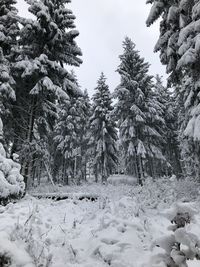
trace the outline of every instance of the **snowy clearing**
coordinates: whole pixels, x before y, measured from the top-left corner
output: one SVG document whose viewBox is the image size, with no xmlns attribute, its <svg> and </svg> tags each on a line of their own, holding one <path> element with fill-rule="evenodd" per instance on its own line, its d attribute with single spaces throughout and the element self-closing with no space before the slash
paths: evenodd
<svg viewBox="0 0 200 267">
<path fill-rule="evenodd" d="M 29 195 L 17 203 L 8 205 L 0 208 L 0 254 L 4 252 L 12 258 L 13 264 L 8 266 L 17 267 L 47 266 L 58 267 L 95 267 L 111 266 L 116 267 L 151 267 L 149 266 L 161 267 L 165 265 L 153 263 L 153 255 L 163 252 L 161 248 L 153 248 L 154 240 L 170 233 L 167 228 L 170 224 L 169 217 L 172 211 L 168 211 L 169 203 L 165 203 L 164 197 L 157 206 L 149 205 L 148 201 L 142 202 L 143 196 L 137 197 L 142 193 L 136 193 L 138 189 L 131 186 L 91 185 L 87 188 L 89 192 L 98 193 L 99 197 L 97 201 L 90 201 L 86 199 L 80 200 L 71 198 L 64 200 L 56 201 L 48 199 L 37 199 Z M 200 224 L 194 223 L 200 221 L 200 216 L 195 213 L 195 220 L 189 225 L 187 230 L 198 235 L 200 234 Z M 72 191 L 81 192 L 86 186 L 67 188 Z M 191 261 L 189 267 L 199 266 L 199 262 Z M 159 190 L 155 189 L 155 195 Z"/>
</svg>

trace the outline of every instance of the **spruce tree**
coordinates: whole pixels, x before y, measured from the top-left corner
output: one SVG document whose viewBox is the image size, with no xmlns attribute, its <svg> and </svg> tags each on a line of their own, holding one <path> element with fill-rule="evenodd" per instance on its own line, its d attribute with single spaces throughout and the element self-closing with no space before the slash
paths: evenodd
<svg viewBox="0 0 200 267">
<path fill-rule="evenodd" d="M 178 176 L 180 176 L 182 172 L 181 168 L 180 157 L 180 152 L 178 138 L 178 116 L 176 101 L 176 97 L 173 92 L 170 92 L 168 88 L 163 85 L 162 79 L 163 78 L 158 75 L 156 75 L 155 79 L 154 90 L 156 97 L 157 101 L 161 104 L 162 112 L 162 116 L 164 120 L 163 129 L 162 129 L 165 142 L 163 148 L 163 153 L 165 156 L 170 165 L 167 171 L 170 174 L 175 174 Z"/>
<path fill-rule="evenodd" d="M 176 52 L 178 39 L 178 34 L 177 30 L 179 27 L 179 18 L 178 14 L 179 12 L 178 1 L 168 0 L 170 1 L 160 0 L 147 0 L 147 4 L 151 3 L 152 7 L 146 22 L 147 26 L 151 26 L 158 18 L 162 16 L 162 20 L 160 24 L 160 36 L 158 41 L 155 46 L 154 51 L 156 52 L 160 51 L 160 59 L 163 64 L 168 64 L 166 69 L 167 73 L 171 73 L 171 72 L 175 67 L 177 63 L 177 56 Z M 174 78 L 178 78 L 178 74 L 174 73 Z M 188 0 L 183 2 L 189 2 Z"/>
<path fill-rule="evenodd" d="M 155 0 L 153 1 L 147 1 L 147 3 L 153 3 L 152 8 L 148 19 L 147 20 L 147 25 L 150 26 L 154 21 L 160 17 L 162 17 L 160 25 L 160 37 L 155 47 L 155 51 L 160 51 L 161 62 L 167 66 L 167 71 L 170 75 L 169 81 L 177 88 L 182 88 L 177 91 L 177 96 L 183 97 L 184 113 L 185 118 L 180 126 L 180 137 L 181 143 L 185 143 L 184 148 L 182 145 L 183 150 L 187 150 L 189 154 L 181 160 L 186 162 L 189 155 L 192 164 L 189 168 L 194 170 L 194 175 L 199 178 L 200 170 L 199 166 L 200 160 L 200 134 L 200 119 L 199 104 L 200 106 L 199 95 L 200 90 L 199 83 L 200 78 L 199 73 L 199 61 L 200 59 L 199 54 L 200 48 L 199 43 L 199 35 L 200 31 L 199 24 L 199 5 L 198 1 L 192 1 L 188 0 L 180 1 L 159 1 Z"/>
<path fill-rule="evenodd" d="M 4 56 L 8 59 L 9 58 L 13 56 L 13 51 L 17 43 L 17 37 L 19 36 L 19 32 L 18 19 L 17 14 L 18 12 L 15 6 L 16 2 L 16 0 L 2 0 L 0 4 L 0 37 L 1 35 L 0 42 L 0 47 L 2 48 Z"/>
<path fill-rule="evenodd" d="M 62 105 L 59 107 L 60 111 L 58 115 L 58 120 L 55 127 L 54 140 L 55 151 L 54 160 L 54 176 L 57 180 L 67 184 L 71 182 L 77 183 L 79 184 L 81 180 L 85 180 L 86 175 L 86 171 L 88 143 L 88 136 L 89 118 L 90 110 L 89 99 L 86 92 L 81 96 L 76 96 L 72 97 Z"/>
<path fill-rule="evenodd" d="M 23 19 L 20 21 L 23 26 L 20 36 L 21 60 L 15 66 L 15 78 L 17 85 L 16 104 L 14 108 L 15 120 L 15 129 L 17 136 L 13 146 L 13 152 L 20 150 L 22 156 L 21 160 L 23 163 L 23 173 L 29 178 L 32 171 L 31 164 L 35 162 L 37 156 L 34 152 L 37 151 L 38 142 L 44 144 L 44 150 L 48 149 L 48 143 L 51 138 L 57 115 L 57 102 L 65 100 L 78 89 L 73 80 L 73 76 L 63 65 L 79 66 L 81 62 L 80 56 L 81 52 L 74 39 L 78 36 L 78 31 L 75 30 L 74 20 L 75 18 L 71 11 L 65 6 L 71 1 L 67 0 L 42 0 L 38 1 L 34 0 L 32 1 L 27 1 L 30 6 L 29 11 L 35 16 L 37 20 Z M 42 156 L 39 161 L 47 161 Z M 40 155 L 45 155 L 49 154 L 44 151 Z"/>
<path fill-rule="evenodd" d="M 16 0 L 2 0 L 0 3 L 0 115 L 4 124 L 4 136 L 6 141 L 6 145 L 5 147 L 7 151 L 11 142 L 13 142 L 13 133 L 14 135 L 12 124 L 13 123 L 12 118 L 12 106 L 15 99 L 15 82 L 12 75 L 12 64 L 15 62 L 17 53 L 17 39 L 19 36 L 19 30 L 17 14 L 17 10 L 14 5 L 16 4 Z"/>
<path fill-rule="evenodd" d="M 58 123 L 57 121 L 55 128 L 54 141 L 55 146 L 54 171 L 54 177 L 61 181 L 65 184 L 69 184 L 69 178 L 74 179 L 75 167 L 76 169 L 75 163 L 77 155 L 76 153 L 78 149 L 79 143 L 77 133 L 77 127 L 79 127 L 79 122 L 80 114 L 77 113 L 76 104 L 76 98 L 74 97 L 67 101 L 60 107 Z"/>
<path fill-rule="evenodd" d="M 124 52 L 120 57 L 121 62 L 117 70 L 117 71 L 121 77 L 121 82 L 115 91 L 115 95 L 118 99 L 115 110 L 118 121 L 121 142 L 124 148 L 125 158 L 126 172 L 131 175 L 138 177 L 139 183 L 142 184 L 142 181 L 146 173 L 155 176 L 155 164 L 162 163 L 160 167 L 167 163 L 162 151 L 162 145 L 164 141 L 162 136 L 161 127 L 164 122 L 162 116 L 162 110 L 159 102 L 158 102 L 152 89 L 152 76 L 148 75 L 149 64 L 145 62 L 143 58 L 140 57 L 139 52 L 135 49 L 135 45 L 130 38 L 126 37 L 123 43 Z"/>
<path fill-rule="evenodd" d="M 96 178 L 96 182 L 99 176 L 101 177 L 101 181 L 105 182 L 110 174 L 116 169 L 117 163 L 117 146 L 116 142 L 118 137 L 117 136 L 116 124 L 113 115 L 113 108 L 111 98 L 111 96 L 108 85 L 106 83 L 106 79 L 103 72 L 97 82 L 97 87 L 95 88 L 96 92 L 93 96 L 92 101 L 93 99 L 92 106 L 92 115 L 90 119 L 91 129 L 90 127 L 91 135 L 90 142 L 90 146 L 92 146 L 93 163 L 94 171 Z"/>
<path fill-rule="evenodd" d="M 90 125 L 91 109 L 91 105 L 89 96 L 87 90 L 84 90 L 82 97 L 79 98 L 79 101 L 80 107 L 79 111 L 81 115 L 81 125 L 82 125 L 80 129 L 80 138 L 81 156 L 81 160 L 80 164 L 81 176 L 82 180 L 87 180 L 87 170 L 89 163 L 90 165 L 91 158 L 89 146 L 90 132 Z"/>
</svg>

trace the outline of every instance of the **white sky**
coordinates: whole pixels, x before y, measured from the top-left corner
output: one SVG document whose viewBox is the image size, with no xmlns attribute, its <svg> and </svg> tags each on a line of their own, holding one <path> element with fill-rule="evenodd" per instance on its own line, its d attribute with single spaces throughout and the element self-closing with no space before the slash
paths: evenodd
<svg viewBox="0 0 200 267">
<path fill-rule="evenodd" d="M 97 79 L 99 78 L 101 72 L 103 71 L 108 79 L 108 83 L 112 92 L 117 85 L 118 85 L 120 78 L 116 71 L 119 61 L 118 57 L 122 52 L 122 42 L 125 36 L 129 36 L 135 43 L 142 57 L 151 64 L 150 70 L 150 74 L 155 75 L 157 73 L 166 77 L 165 72 L 165 67 L 161 65 L 158 54 L 153 53 L 153 49 L 159 35 L 159 25 L 155 24 L 149 28 L 146 27 L 145 22 L 149 12 L 150 6 L 145 4 L 146 0 L 72 0 L 70 7 L 75 15 L 76 19 L 75 23 L 80 34 L 80 36 L 76 39 L 78 44 L 82 50 L 83 54 L 83 63 L 80 68 L 75 69 L 80 84 L 83 89 L 87 88 L 90 94 L 93 94 Z M 18 0 L 18 4 L 17 6 L 20 15 L 26 17 L 30 16 L 27 10 L 27 4 L 22 0 Z"/>
</svg>

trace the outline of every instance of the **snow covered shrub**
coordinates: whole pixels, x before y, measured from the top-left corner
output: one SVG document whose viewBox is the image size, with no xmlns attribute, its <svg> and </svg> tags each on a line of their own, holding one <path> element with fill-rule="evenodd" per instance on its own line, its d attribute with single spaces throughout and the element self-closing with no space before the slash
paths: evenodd
<svg viewBox="0 0 200 267">
<path fill-rule="evenodd" d="M 192 179 L 187 178 L 187 179 L 180 180 L 176 180 L 174 186 L 175 193 L 176 195 L 176 199 L 181 200 L 188 201 L 193 201 L 197 199 L 199 197 L 200 193 L 200 183 Z"/>
<path fill-rule="evenodd" d="M 18 198 L 22 196 L 24 192 L 25 186 L 23 179 L 23 177 L 20 173 L 20 171 L 21 165 L 16 162 L 15 162 L 11 159 L 6 158 L 6 153 L 2 143 L 3 131 L 3 125 L 1 119 L 0 120 L 0 204 L 4 204 L 8 202 L 11 198 L 12 199 Z"/>
<path fill-rule="evenodd" d="M 13 241 L 10 234 L 6 231 L 1 231 L 0 234 L 0 267 L 33 267 L 37 266 L 33 264 L 33 260 L 27 252 L 25 248 L 26 244 L 23 244 L 20 240 L 16 240 L 16 242 Z"/>
<path fill-rule="evenodd" d="M 167 211 L 166 215 L 171 221 L 172 225 L 167 228 L 172 231 L 172 234 L 167 236 L 162 237 L 154 241 L 154 246 L 162 248 L 165 252 L 165 254 L 159 254 L 153 257 L 152 258 L 151 266 L 155 266 L 155 264 L 162 264 L 158 266 L 169 267 L 188 267 L 187 261 L 196 259 L 199 260 L 200 258 L 200 241 L 198 237 L 189 230 L 191 230 L 188 226 L 194 218 L 194 216 L 197 211 L 193 208 L 191 203 L 178 203 L 172 208 Z"/>
<path fill-rule="evenodd" d="M 31 209 L 28 217 L 24 224 L 17 222 L 14 227 L 13 230 L 10 235 L 10 240 L 14 243 L 20 243 L 25 244 L 24 249 L 31 260 L 32 263 L 35 263 L 30 267 L 35 266 L 41 266 L 49 267 L 52 259 L 52 255 L 53 254 L 49 253 L 51 242 L 46 236 L 51 229 L 47 229 L 47 232 L 42 232 L 42 225 L 41 214 L 39 214 L 38 206 L 34 206 L 32 210 Z"/>
<path fill-rule="evenodd" d="M 185 227 L 185 225 L 190 223 L 190 216 L 188 212 L 178 212 L 174 218 L 173 218 L 171 222 L 174 223 L 177 229 L 180 228 Z"/>
<path fill-rule="evenodd" d="M 173 177 L 165 177 L 158 179 L 154 180 L 151 178 L 145 179 L 143 186 L 137 186 L 132 189 L 132 193 L 137 199 L 137 201 L 142 208 L 157 208 L 158 206 L 163 207 L 167 207 L 175 202 L 180 200 L 184 202 L 196 200 L 199 196 L 200 188 L 200 184 L 193 180 L 185 179 L 181 180 L 177 180 L 175 176 Z"/>
<path fill-rule="evenodd" d="M 174 190 L 172 186 L 172 183 L 169 178 L 164 178 L 156 180 L 151 179 L 153 178 L 149 178 L 144 181 L 143 186 L 138 186 L 133 188 L 132 190 L 132 194 L 136 197 L 137 201 L 141 207 L 142 209 L 149 208 L 157 208 L 158 205 L 162 205 L 167 206 L 173 203 L 175 199 L 175 195 Z"/>
</svg>

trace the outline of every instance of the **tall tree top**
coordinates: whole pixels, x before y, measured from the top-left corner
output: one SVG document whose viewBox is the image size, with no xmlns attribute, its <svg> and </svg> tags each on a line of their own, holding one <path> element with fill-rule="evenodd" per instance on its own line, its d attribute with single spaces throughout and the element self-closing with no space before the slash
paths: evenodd
<svg viewBox="0 0 200 267">
<path fill-rule="evenodd" d="M 117 71 L 121 76 L 121 85 L 122 87 L 125 83 L 126 85 L 126 89 L 130 88 L 129 89 L 137 87 L 144 87 L 144 88 L 148 85 L 152 78 L 153 77 L 148 74 L 149 68 L 149 63 L 145 62 L 143 58 L 140 55 L 138 50 L 136 50 L 135 45 L 132 40 L 128 37 L 127 36 L 123 42 L 123 50 L 124 48 L 123 54 L 119 56 L 121 62 L 117 70 Z"/>
<path fill-rule="evenodd" d="M 23 19 L 21 24 L 24 24 L 24 28 L 22 32 L 22 43 L 32 47 L 34 55 L 38 56 L 41 54 L 47 55 L 49 60 L 55 61 L 60 63 L 61 65 L 65 64 L 75 66 L 79 66 L 83 61 L 78 57 L 82 55 L 81 49 L 77 45 L 74 39 L 79 35 L 79 31 L 75 30 L 75 25 L 74 23 L 75 17 L 70 9 L 67 8 L 67 4 L 71 2 L 67 0 L 27 0 L 27 3 L 30 5 L 29 10 L 32 14 L 36 16 L 37 21 Z"/>
<path fill-rule="evenodd" d="M 99 79 L 98 79 L 97 83 L 97 87 L 95 89 L 96 93 L 93 96 L 94 107 L 99 106 L 105 109 L 112 109 L 111 104 L 112 104 L 111 97 L 109 89 L 109 87 L 106 83 L 106 78 L 103 72 L 102 72 Z"/>
</svg>

